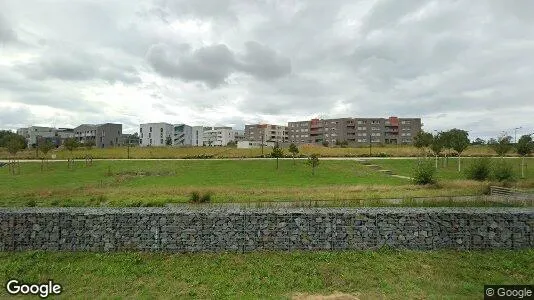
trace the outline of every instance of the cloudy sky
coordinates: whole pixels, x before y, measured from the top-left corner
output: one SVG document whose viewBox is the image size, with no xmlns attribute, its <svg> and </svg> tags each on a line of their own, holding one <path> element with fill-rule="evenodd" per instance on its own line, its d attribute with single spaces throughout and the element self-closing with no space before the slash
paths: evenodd
<svg viewBox="0 0 534 300">
<path fill-rule="evenodd" d="M 67 127 L 85 123 L 121 122 L 129 133 L 137 130 L 139 123 L 160 121 L 196 125 L 226 125 L 241 127 L 248 123 L 265 122 L 280 123 L 317 117 L 380 116 L 421 117 L 427 132 L 455 127 L 470 130 L 470 136 L 495 136 L 521 126 L 518 134 L 534 132 L 534 0 L 449 1 L 389 0 L 141 0 L 1 0 L 0 5 L 0 128 L 9 129 L 31 125 Z"/>
</svg>

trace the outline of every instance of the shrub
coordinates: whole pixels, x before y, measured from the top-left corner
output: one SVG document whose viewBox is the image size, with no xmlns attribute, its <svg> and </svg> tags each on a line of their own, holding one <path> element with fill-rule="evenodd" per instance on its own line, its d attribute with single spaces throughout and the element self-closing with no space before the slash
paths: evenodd
<svg viewBox="0 0 534 300">
<path fill-rule="evenodd" d="M 200 197 L 201 199 L 200 193 L 195 191 L 196 192 L 192 192 L 190 196 L 190 202 L 195 203 L 199 203 L 200 201 Z"/>
<path fill-rule="evenodd" d="M 491 162 L 489 158 L 481 158 L 473 160 L 472 164 L 466 169 L 466 174 L 468 179 L 476 180 L 478 181 L 482 181 L 486 180 L 490 177 L 491 173 Z"/>
<path fill-rule="evenodd" d="M 500 182 L 507 181 L 513 181 L 515 178 L 513 169 L 512 165 L 507 162 L 503 160 L 500 160 L 495 166 L 493 170 L 493 176 L 496 180 Z"/>
<path fill-rule="evenodd" d="M 208 192 L 202 195 L 198 192 L 197 193 L 196 191 L 191 193 L 190 200 L 191 203 L 207 203 L 211 201 L 211 194 L 212 193 Z"/>
<path fill-rule="evenodd" d="M 427 184 L 432 184 L 436 183 L 435 174 L 436 171 L 434 166 L 431 161 L 427 160 L 419 160 L 416 165 L 413 171 L 413 182 L 416 184 L 422 185 Z"/>
<path fill-rule="evenodd" d="M 205 194 L 200 198 L 200 202 L 203 203 L 207 203 L 211 201 L 211 193 L 209 192 Z"/>
<path fill-rule="evenodd" d="M 36 201 L 32 199 L 33 200 L 29 200 L 26 204 L 27 207 L 35 207 L 36 205 Z"/>
</svg>

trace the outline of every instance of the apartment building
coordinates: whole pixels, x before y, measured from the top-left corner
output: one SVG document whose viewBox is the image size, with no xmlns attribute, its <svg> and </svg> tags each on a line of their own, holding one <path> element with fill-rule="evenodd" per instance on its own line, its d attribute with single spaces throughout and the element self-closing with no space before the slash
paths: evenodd
<svg viewBox="0 0 534 300">
<path fill-rule="evenodd" d="M 411 144 L 415 135 L 421 130 L 421 118 L 406 118 L 391 117 L 387 118 L 349 118 L 327 119 L 313 119 L 308 121 L 288 122 L 288 132 L 289 142 L 300 144 L 318 144 L 326 142 L 334 145 L 337 141 L 342 142 L 346 141 L 350 144 L 357 145 L 366 145 L 370 143 L 383 144 Z"/>
<path fill-rule="evenodd" d="M 83 124 L 73 129 L 73 137 L 83 144 L 92 141 L 96 147 L 100 148 L 104 148 L 116 146 L 120 145 L 122 137 L 122 124 L 104 123 L 106 124 Z"/>
<path fill-rule="evenodd" d="M 16 133 L 26 138 L 28 148 L 29 147 L 36 146 L 38 143 L 39 139 L 45 138 L 52 138 L 56 137 L 57 129 L 52 127 L 35 126 L 31 126 L 26 128 L 20 128 L 16 130 Z"/>
<path fill-rule="evenodd" d="M 282 143 L 288 141 L 288 127 L 286 126 L 267 124 L 254 124 L 250 125 L 245 125 L 245 140 L 253 142 L 255 141 L 272 142 L 277 142 Z"/>
<path fill-rule="evenodd" d="M 191 146 L 192 144 L 192 139 L 193 129 L 191 126 L 183 124 L 176 124 L 178 125 L 174 125 L 174 132 L 173 145 L 176 146 Z"/>
<path fill-rule="evenodd" d="M 146 123 L 144 124 L 140 124 L 139 138 L 140 140 L 140 146 L 166 146 L 168 143 L 169 138 L 172 146 L 173 138 L 175 133 L 173 125 L 168 123 Z"/>
<path fill-rule="evenodd" d="M 202 126 L 192 126 L 191 139 L 191 145 L 194 146 L 203 146 L 204 144 L 203 140 L 204 132 L 204 127 Z"/>
<path fill-rule="evenodd" d="M 236 132 L 230 127 L 203 127 L 203 146 L 226 146 L 230 142 L 236 141 Z"/>
</svg>

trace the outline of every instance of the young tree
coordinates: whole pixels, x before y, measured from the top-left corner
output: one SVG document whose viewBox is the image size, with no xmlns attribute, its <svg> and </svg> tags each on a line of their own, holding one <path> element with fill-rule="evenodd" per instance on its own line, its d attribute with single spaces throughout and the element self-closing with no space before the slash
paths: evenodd
<svg viewBox="0 0 534 300">
<path fill-rule="evenodd" d="M 38 148 L 43 154 L 41 166 L 41 171 L 43 171 L 45 161 L 47 161 L 47 156 L 48 152 L 54 148 L 54 144 L 48 140 L 46 140 L 39 143 Z"/>
<path fill-rule="evenodd" d="M 16 174 L 17 166 L 20 174 L 20 166 L 18 166 L 16 158 L 16 153 L 25 148 L 25 143 L 21 139 L 12 136 L 6 141 L 6 145 L 5 145 L 8 151 L 13 157 L 13 158 L 9 163 L 9 171 L 14 175 Z"/>
<path fill-rule="evenodd" d="M 433 137 L 431 133 L 424 132 L 422 129 L 414 138 L 414 146 L 422 150 L 425 154 L 425 158 L 427 154 L 427 152 L 426 148 L 430 147 L 431 146 Z"/>
<path fill-rule="evenodd" d="M 513 146 L 511 142 L 513 137 L 509 136 L 504 136 L 499 138 L 499 139 L 495 141 L 491 141 L 490 147 L 497 153 L 497 155 L 502 157 L 503 159 L 506 154 L 507 153 L 512 150 Z"/>
<path fill-rule="evenodd" d="M 435 156 L 435 167 L 437 170 L 438 166 L 438 155 L 439 157 L 444 147 L 443 142 L 442 135 L 440 132 L 432 137 L 432 141 L 430 147 L 431 150 Z"/>
<path fill-rule="evenodd" d="M 79 147 L 79 142 L 74 138 L 67 138 L 64 143 L 65 148 L 70 152 L 70 156 L 68 159 L 68 165 L 70 169 L 71 163 L 74 163 L 73 155 L 73 151 L 77 148 Z"/>
<path fill-rule="evenodd" d="M 288 150 L 292 155 L 293 161 L 294 166 L 295 164 L 295 156 L 299 154 L 299 150 L 297 146 L 293 143 L 291 143 Z"/>
<path fill-rule="evenodd" d="M 456 129 L 456 128 L 449 131 L 450 139 L 450 144 L 451 148 L 457 152 L 458 156 L 458 172 L 461 172 L 461 155 L 464 150 L 469 146 L 470 142 L 468 136 L 468 132 L 464 130 Z"/>
<path fill-rule="evenodd" d="M 271 157 L 276 158 L 276 169 L 280 168 L 279 167 L 279 158 L 283 157 L 284 156 L 283 151 L 283 149 L 278 146 L 278 143 L 276 143 L 270 155 Z"/>
<path fill-rule="evenodd" d="M 516 145 L 516 150 L 518 154 L 522 157 L 521 166 L 521 178 L 525 178 L 524 170 L 525 162 L 525 156 L 527 156 L 531 154 L 534 150 L 534 143 L 532 137 L 529 135 L 525 135 L 521 136 Z"/>
<path fill-rule="evenodd" d="M 165 143 L 167 146 L 171 146 L 172 144 L 172 138 L 169 136 L 167 136 Z"/>
<path fill-rule="evenodd" d="M 315 170 L 316 168 L 319 164 L 319 158 L 318 154 L 312 154 L 308 157 L 307 164 L 312 167 L 312 175 L 315 175 Z"/>
<path fill-rule="evenodd" d="M 446 132 L 441 132 L 440 139 L 442 140 L 443 148 L 445 151 L 446 149 L 445 156 L 445 166 L 449 167 L 448 166 L 448 158 L 451 147 L 452 149 L 451 135 L 450 131 L 444 131 Z"/>
</svg>

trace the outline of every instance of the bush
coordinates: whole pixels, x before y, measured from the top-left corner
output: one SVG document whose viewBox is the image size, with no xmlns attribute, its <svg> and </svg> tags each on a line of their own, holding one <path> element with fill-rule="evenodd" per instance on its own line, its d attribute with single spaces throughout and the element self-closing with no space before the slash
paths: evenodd
<svg viewBox="0 0 534 300">
<path fill-rule="evenodd" d="M 29 200 L 26 204 L 27 207 L 35 207 L 36 205 L 36 201 L 32 199 L 33 200 Z"/>
<path fill-rule="evenodd" d="M 416 165 L 413 171 L 413 182 L 416 184 L 422 185 L 427 184 L 433 184 L 437 182 L 435 178 L 435 173 L 436 171 L 434 166 L 431 161 L 427 160 L 419 160 Z"/>
<path fill-rule="evenodd" d="M 211 194 L 212 193 L 208 192 L 202 195 L 198 192 L 197 193 L 196 191 L 191 193 L 190 200 L 191 203 L 207 203 L 211 201 Z"/>
<path fill-rule="evenodd" d="M 476 180 L 478 181 L 482 181 L 486 180 L 490 177 L 491 173 L 491 162 L 489 158 L 481 158 L 473 160 L 472 164 L 466 169 L 466 174 L 468 179 Z"/>
<path fill-rule="evenodd" d="M 512 165 L 507 162 L 503 160 L 500 160 L 495 166 L 493 172 L 493 176 L 496 180 L 500 182 L 507 181 L 513 181 L 515 178 L 513 169 Z"/>
</svg>

